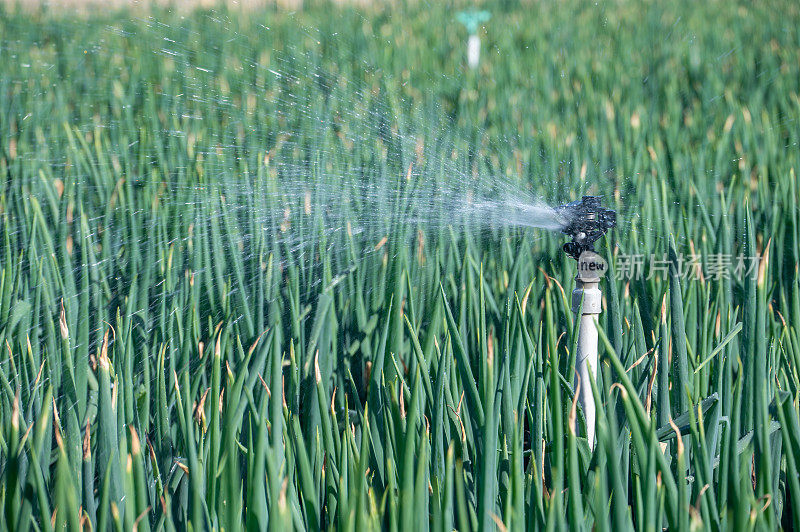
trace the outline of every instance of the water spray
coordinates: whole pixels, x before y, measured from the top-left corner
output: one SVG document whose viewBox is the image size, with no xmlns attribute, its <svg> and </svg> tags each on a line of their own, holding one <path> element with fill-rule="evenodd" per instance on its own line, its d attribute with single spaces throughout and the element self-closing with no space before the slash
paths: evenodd
<svg viewBox="0 0 800 532">
<path fill-rule="evenodd" d="M 478 67 L 480 55 L 480 39 L 478 35 L 478 30 L 481 24 L 489 20 L 491 16 L 488 11 L 476 11 L 465 11 L 459 12 L 457 16 L 459 21 L 465 26 L 469 34 L 467 45 L 467 53 L 468 65 L 472 70 Z"/>
<path fill-rule="evenodd" d="M 605 260 L 594 251 L 594 243 L 616 224 L 616 214 L 613 210 L 602 208 L 600 196 L 584 196 L 582 199 L 556 208 L 557 212 L 566 219 L 562 232 L 573 238 L 563 246 L 565 253 L 577 261 L 576 286 L 572 293 L 572 310 L 578 323 L 578 336 L 576 366 L 577 380 L 581 383 L 578 392 L 578 400 L 585 417 L 587 431 L 586 435 L 590 448 L 594 449 L 596 409 L 590 383 L 589 373 L 594 380 L 597 375 L 598 349 L 597 319 L 602 309 L 602 294 L 598 284 L 608 269 Z"/>
</svg>

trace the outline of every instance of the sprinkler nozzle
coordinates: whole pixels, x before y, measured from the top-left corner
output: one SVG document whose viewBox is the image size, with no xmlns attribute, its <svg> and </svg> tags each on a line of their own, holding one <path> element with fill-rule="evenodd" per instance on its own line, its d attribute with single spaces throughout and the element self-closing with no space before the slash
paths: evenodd
<svg viewBox="0 0 800 532">
<path fill-rule="evenodd" d="M 610 229 L 616 226 L 616 211 L 601 207 L 601 196 L 583 196 L 582 199 L 557 207 L 556 211 L 565 218 L 566 223 L 561 232 L 572 237 L 572 241 L 565 243 L 563 248 L 567 255 L 577 260 L 584 251 L 594 251 L 594 243 Z"/>
<path fill-rule="evenodd" d="M 490 12 L 485 10 L 477 11 L 479 10 L 471 10 L 467 11 L 462 11 L 457 14 L 457 18 L 466 28 L 470 35 L 476 35 L 481 24 L 488 21 L 491 17 Z"/>
</svg>

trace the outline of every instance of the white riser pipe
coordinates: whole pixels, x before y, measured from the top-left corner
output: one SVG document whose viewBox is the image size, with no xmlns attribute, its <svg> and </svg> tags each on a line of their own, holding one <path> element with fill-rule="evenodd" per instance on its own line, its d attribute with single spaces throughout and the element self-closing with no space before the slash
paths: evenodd
<svg viewBox="0 0 800 532">
<path fill-rule="evenodd" d="M 480 39 L 477 35 L 473 34 L 468 37 L 467 50 L 468 64 L 471 69 L 474 69 L 478 67 L 480 58 L 480 50 L 481 46 Z"/>
<path fill-rule="evenodd" d="M 595 431 L 596 409 L 591 387 L 590 378 L 596 380 L 597 374 L 598 352 L 598 341 L 597 320 L 602 308 L 602 296 L 599 286 L 599 277 L 592 271 L 590 280 L 586 275 L 579 272 L 576 282 L 576 287 L 572 294 L 572 308 L 576 320 L 579 320 L 578 341 L 577 347 L 575 387 L 579 384 L 578 401 L 585 417 L 587 431 L 586 435 L 590 448 L 594 449 L 595 441 Z"/>
</svg>

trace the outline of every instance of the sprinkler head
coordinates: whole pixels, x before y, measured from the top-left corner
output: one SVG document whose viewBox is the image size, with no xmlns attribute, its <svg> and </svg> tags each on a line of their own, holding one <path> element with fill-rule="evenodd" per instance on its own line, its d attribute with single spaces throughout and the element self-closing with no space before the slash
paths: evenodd
<svg viewBox="0 0 800 532">
<path fill-rule="evenodd" d="M 476 35 L 481 24 L 488 21 L 491 17 L 490 12 L 485 10 L 477 11 L 479 10 L 472 10 L 468 11 L 462 11 L 457 14 L 457 18 L 466 28 L 470 35 Z"/>
<path fill-rule="evenodd" d="M 610 229 L 616 226 L 616 215 L 615 211 L 601 207 L 601 196 L 583 196 L 582 199 L 557 207 L 556 211 L 565 218 L 566 223 L 561 232 L 572 237 L 572 241 L 565 243 L 563 248 L 567 255 L 577 260 L 584 251 L 594 251 L 594 243 Z"/>
</svg>

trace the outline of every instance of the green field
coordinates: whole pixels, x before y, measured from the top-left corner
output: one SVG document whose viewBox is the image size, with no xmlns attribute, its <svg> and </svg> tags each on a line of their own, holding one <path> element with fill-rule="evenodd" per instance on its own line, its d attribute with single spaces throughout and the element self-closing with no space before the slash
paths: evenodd
<svg viewBox="0 0 800 532">
<path fill-rule="evenodd" d="M 94 12 L 81 16 L 0 6 L 0 505 L 3 530 L 389 529 L 480 530 L 769 529 L 800 526 L 800 219 L 800 5 L 788 0 L 762 5 L 716 1 L 508 2 L 482 5 L 493 13 L 480 32 L 484 50 L 478 70 L 465 67 L 466 31 L 454 18 L 465 5 L 436 2 L 354 7 L 309 1 L 304 9 Z M 557 204 L 595 193 L 618 212 L 619 224 L 597 247 L 613 267 L 603 285 L 600 370 L 593 388 L 598 405 L 597 446 L 587 446 L 581 409 L 573 403 L 576 333 L 570 302 L 576 263 L 561 251 L 565 236 L 504 221 L 485 222 L 480 201 L 510 194 Z"/>
</svg>

